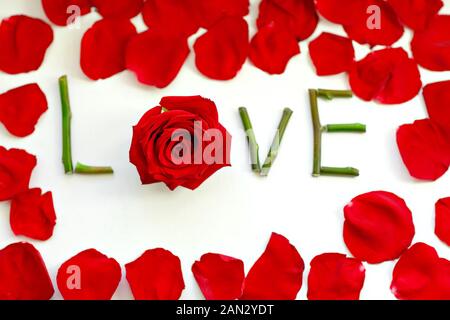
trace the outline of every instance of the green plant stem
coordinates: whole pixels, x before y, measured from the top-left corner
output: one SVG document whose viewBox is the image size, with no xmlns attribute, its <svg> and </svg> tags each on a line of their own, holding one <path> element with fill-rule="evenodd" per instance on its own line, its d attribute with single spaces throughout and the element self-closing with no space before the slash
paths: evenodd
<svg viewBox="0 0 450 320">
<path fill-rule="evenodd" d="M 113 174 L 114 170 L 110 167 L 99 167 L 86 165 L 78 162 L 75 169 L 75 173 L 79 174 L 92 175 L 112 174 Z"/>
<path fill-rule="evenodd" d="M 353 96 L 353 92 L 349 90 L 338 90 L 322 89 L 318 89 L 317 92 L 317 96 L 324 99 L 331 100 L 335 98 L 352 98 Z"/>
<path fill-rule="evenodd" d="M 253 172 L 259 173 L 261 172 L 261 168 L 259 156 L 259 148 L 250 118 L 247 109 L 244 107 L 239 108 L 239 112 L 247 137 L 247 141 L 248 141 L 251 160 L 251 167 Z"/>
<path fill-rule="evenodd" d="M 336 176 L 346 176 L 355 177 L 359 176 L 359 170 L 355 168 L 349 167 L 344 168 L 328 167 L 322 167 L 320 171 L 321 171 L 321 175 Z"/>
<path fill-rule="evenodd" d="M 318 91 L 314 89 L 310 89 L 309 91 L 310 105 L 313 124 L 314 142 L 313 141 L 314 146 L 313 159 L 313 176 L 318 177 L 321 173 L 321 153 L 322 133 L 323 129 L 320 121 L 320 117 L 318 107 L 318 98 L 317 100 Z"/>
<path fill-rule="evenodd" d="M 292 116 L 293 112 L 290 108 L 285 108 L 274 139 L 270 149 L 267 157 L 262 167 L 261 172 L 261 176 L 268 176 L 270 170 L 278 155 L 280 146 L 282 141 L 288 125 Z"/>
<path fill-rule="evenodd" d="M 342 132 L 357 133 L 365 133 L 366 131 L 366 125 L 358 123 L 353 123 L 355 124 L 329 124 L 325 126 L 324 127 L 324 131 L 330 133 L 338 133 Z"/>
<path fill-rule="evenodd" d="M 63 76 L 59 78 L 59 86 L 61 99 L 62 113 L 62 135 L 63 149 L 62 160 L 64 168 L 66 174 L 73 174 L 73 167 L 71 145 L 71 120 L 72 116 L 70 104 L 68 84 L 67 76 Z"/>
</svg>

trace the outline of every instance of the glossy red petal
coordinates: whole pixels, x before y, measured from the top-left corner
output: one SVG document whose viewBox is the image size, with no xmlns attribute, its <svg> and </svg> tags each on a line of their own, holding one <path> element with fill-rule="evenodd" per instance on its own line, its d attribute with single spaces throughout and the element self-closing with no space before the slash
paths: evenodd
<svg viewBox="0 0 450 320">
<path fill-rule="evenodd" d="M 0 56 L 0 71 L 13 74 L 25 73 L 39 69 L 42 63 L 48 48 L 53 41 L 53 32 L 50 26 L 42 20 L 29 17 L 22 15 L 17 15 L 2 20 L 0 27 L 0 41 L 1 45 Z"/>
<path fill-rule="evenodd" d="M 360 294 L 364 284 L 365 278 L 365 269 L 361 261 L 353 258 L 349 258 L 342 254 L 332 253 L 327 253 L 315 257 L 310 263 L 311 269 L 308 278 L 308 293 L 307 295 L 309 300 L 359 300 Z"/>
<path fill-rule="evenodd" d="M 74 256 L 62 264 L 58 270 L 57 277 L 57 284 L 60 292 L 65 300 L 110 300 L 114 294 L 118 286 L 121 279 L 121 268 L 118 262 L 114 259 L 110 258 L 94 249 L 88 249 Z"/>
<path fill-rule="evenodd" d="M 428 113 L 431 120 L 441 126 L 442 129 L 450 133 L 450 81 L 444 81 L 442 82 L 438 82 L 426 85 L 423 89 L 423 94 L 427 108 Z"/>
<path fill-rule="evenodd" d="M 113 19 L 104 19 L 95 23 L 91 28 L 87 30 L 82 39 L 81 46 L 81 51 L 80 64 L 82 69 L 86 76 L 93 80 L 105 79 L 110 77 L 125 70 L 125 56 L 127 45 L 130 39 L 137 34 L 135 27 L 129 20 Z"/>
<path fill-rule="evenodd" d="M 307 39 L 316 29 L 318 22 L 318 16 L 315 9 L 314 0 L 262 0 L 259 9 L 259 13 L 257 21 L 257 25 L 258 29 L 261 29 L 273 22 L 289 30 L 294 34 L 298 41 Z"/>
<path fill-rule="evenodd" d="M 241 298 L 245 275 L 243 262 L 241 260 L 218 254 L 209 253 L 202 256 L 200 260 L 195 262 L 192 267 L 192 271 L 197 282 L 204 296 L 208 300 L 235 300 Z"/>
<path fill-rule="evenodd" d="M 450 246 L 450 198 L 443 198 L 438 201 L 435 206 L 435 233 L 439 239 L 445 243 Z"/>
<path fill-rule="evenodd" d="M 404 253 L 396 265 L 393 272 L 393 277 L 391 285 L 391 290 L 398 299 L 407 300 L 435 300 L 450 299 L 450 279 L 449 275 L 450 267 L 450 261 L 440 258 L 434 248 L 423 243 L 417 243 Z"/>
<path fill-rule="evenodd" d="M 126 55 L 126 63 L 127 69 L 133 71 L 136 75 L 139 81 L 144 84 L 161 88 L 168 86 L 176 77 L 185 61 L 190 51 L 186 37 L 179 34 L 167 33 L 158 29 L 151 29 L 143 33 L 139 34 L 132 38 L 128 44 Z"/>
<path fill-rule="evenodd" d="M 93 6 L 97 8 L 98 12 L 105 18 L 111 18 L 118 19 L 116 18 L 130 19 L 134 17 L 139 14 L 141 10 L 145 0 L 90 0 Z"/>
<path fill-rule="evenodd" d="M 10 133 L 18 137 L 24 137 L 33 133 L 36 125 L 42 114 L 46 112 L 48 108 L 46 96 L 35 82 L 34 84 L 25 85 L 11 90 L 0 95 L 0 123 L 2 123 Z"/>
<path fill-rule="evenodd" d="M 401 21 L 408 27 L 414 30 L 422 30 L 427 27 L 430 21 L 437 15 L 444 4 L 443 4 L 442 0 L 387 0 L 398 16 Z"/>
<path fill-rule="evenodd" d="M 140 258 L 126 265 L 126 276 L 132 291 L 133 295 L 136 300 L 178 300 L 185 287 L 181 267 L 180 259 L 167 250 L 161 249 L 147 250 Z"/>
<path fill-rule="evenodd" d="M 318 76 L 333 75 L 348 71 L 350 70 L 354 62 L 355 54 L 352 42 L 350 39 L 333 34 L 325 32 L 309 44 L 309 51 L 311 59 L 316 69 L 316 72 Z"/>
<path fill-rule="evenodd" d="M 221 20 L 206 32 L 205 34 L 198 38 L 194 45 L 196 66 L 201 73 L 210 78 L 218 80 L 228 80 L 235 77 L 242 67 L 247 57 L 249 49 L 248 30 L 247 22 L 241 18 L 228 17 Z"/>
<path fill-rule="evenodd" d="M 367 1 L 363 0 L 315 0 L 316 7 L 318 12 L 325 18 L 330 21 L 335 23 L 344 25 L 359 18 L 361 12 L 365 12 L 367 9 Z"/>
<path fill-rule="evenodd" d="M 8 150 L 0 146 L 0 201 L 10 200 L 15 196 L 29 189 L 29 183 L 32 172 L 37 163 L 36 157 L 27 153 L 26 151 L 18 149 L 12 149 Z"/>
<path fill-rule="evenodd" d="M 53 23 L 60 26 L 65 26 L 69 24 L 74 23 L 76 17 L 85 15 L 91 12 L 91 0 L 42 0 L 42 5 L 45 13 L 48 19 Z"/>
<path fill-rule="evenodd" d="M 56 223 L 56 216 L 51 192 L 44 193 L 43 195 L 41 189 L 36 188 L 24 192 L 14 197 L 11 203 L 10 220 L 11 227 L 15 235 L 21 235 L 38 240 L 48 240 L 53 234 L 53 230 Z"/>
<path fill-rule="evenodd" d="M 249 0 L 188 0 L 189 4 L 196 10 L 196 17 L 201 27 L 208 29 L 225 17 L 243 17 L 249 14 Z"/>
<path fill-rule="evenodd" d="M 283 74 L 287 65 L 291 58 L 300 53 L 300 47 L 295 37 L 288 30 L 283 27 L 279 27 L 276 23 L 270 23 L 260 29 L 252 39 L 250 45 L 249 58 L 256 67 L 270 74 Z"/>
<path fill-rule="evenodd" d="M 412 177 L 423 180 L 435 181 L 446 173 L 450 164 L 450 144 L 446 135 L 439 126 L 429 119 L 415 121 L 413 124 L 402 125 L 397 132 L 397 143 L 403 161 Z"/>
<path fill-rule="evenodd" d="M 244 290 L 242 300 L 295 300 L 298 293 L 302 285 L 302 279 L 304 268 L 304 263 L 300 255 L 294 246 L 284 237 L 278 234 L 273 233 L 264 253 L 253 266 L 245 279 Z"/>
<path fill-rule="evenodd" d="M 362 99 L 367 101 L 374 100 L 383 104 L 398 104 L 406 102 L 414 98 L 420 91 L 422 84 L 418 68 L 414 60 L 410 59 L 405 51 L 401 48 L 388 48 L 372 52 L 363 59 L 355 63 L 349 73 L 349 81 L 352 89 L 355 94 Z"/>
<path fill-rule="evenodd" d="M 48 300 L 53 296 L 54 292 L 53 286 L 45 264 L 39 252 L 30 243 L 14 243 L 0 250 L 0 300 Z"/>
<path fill-rule="evenodd" d="M 197 32 L 200 26 L 196 14 L 195 9 L 193 6 L 193 0 L 146 0 L 142 12 L 143 18 L 146 25 L 150 28 L 159 28 L 172 33 L 180 33 L 189 36 Z"/>
<path fill-rule="evenodd" d="M 396 259 L 409 247 L 415 234 L 415 230 L 411 213 L 404 200 L 392 193 L 381 191 L 377 191 L 360 195 L 352 200 L 344 209 L 345 220 L 343 234 L 345 243 L 353 256 L 360 260 L 375 264 Z"/>
</svg>

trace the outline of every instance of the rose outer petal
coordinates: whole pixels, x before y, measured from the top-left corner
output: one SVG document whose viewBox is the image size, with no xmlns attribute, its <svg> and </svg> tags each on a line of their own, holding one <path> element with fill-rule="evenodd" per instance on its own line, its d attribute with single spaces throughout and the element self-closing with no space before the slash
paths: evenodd
<svg viewBox="0 0 450 320">
<path fill-rule="evenodd" d="M 97 8 L 98 12 L 105 18 L 111 18 L 118 19 L 116 18 L 130 19 L 134 17 L 139 14 L 143 6 L 144 0 L 90 0 L 93 6 Z"/>
<path fill-rule="evenodd" d="M 294 300 L 302 286 L 302 277 L 304 269 L 304 262 L 297 250 L 286 238 L 278 234 L 273 233 L 265 251 L 252 267 L 245 280 L 244 289 L 242 300 Z"/>
<path fill-rule="evenodd" d="M 444 81 L 442 82 L 438 82 L 426 85 L 423 89 L 423 94 L 427 108 L 428 113 L 431 120 L 437 124 L 440 125 L 443 130 L 450 133 L 450 81 Z"/>
<path fill-rule="evenodd" d="M 45 95 L 37 84 L 34 83 L 16 88 L 0 95 L 0 121 L 10 133 L 18 137 L 24 137 L 33 133 L 35 129 L 35 126 L 42 114 L 48 110 L 47 100 Z"/>
<path fill-rule="evenodd" d="M 449 246 L 450 246 L 450 198 L 443 198 L 438 201 L 435 206 L 435 233 L 439 239 Z"/>
<path fill-rule="evenodd" d="M 114 259 L 110 258 L 94 249 L 88 249 L 74 256 L 62 264 L 58 270 L 57 277 L 57 285 L 62 295 L 65 300 L 110 300 L 115 292 L 121 279 L 121 268 L 118 262 Z"/>
<path fill-rule="evenodd" d="M 442 0 L 386 0 L 392 7 L 398 16 L 401 21 L 408 27 L 414 30 L 422 30 L 426 28 L 429 23 L 438 13 L 443 6 Z"/>
<path fill-rule="evenodd" d="M 188 1 L 190 6 L 194 9 L 196 13 L 195 17 L 199 23 L 201 27 L 208 29 L 212 27 L 224 17 L 235 17 L 240 18 L 245 16 L 249 14 L 249 7 L 250 5 L 249 0 L 182 0 L 184 1 Z"/>
<path fill-rule="evenodd" d="M 343 25 L 349 23 L 349 21 L 354 21 L 359 18 L 361 12 L 367 10 L 367 5 L 366 1 L 356 0 L 315 0 L 316 8 L 319 13 L 325 18 L 330 21 L 334 23 Z"/>
<path fill-rule="evenodd" d="M 310 263 L 311 269 L 308 278 L 308 293 L 307 295 L 309 300 L 359 300 L 360 294 L 364 284 L 365 276 L 365 269 L 361 261 L 353 258 L 349 258 L 342 254 L 332 253 L 327 253 L 315 257 Z"/>
<path fill-rule="evenodd" d="M 218 254 L 209 253 L 202 256 L 200 260 L 195 262 L 192 267 L 192 271 L 197 282 L 204 296 L 208 300 L 235 300 L 240 298 L 242 294 L 245 275 L 243 262 L 241 260 Z"/>
<path fill-rule="evenodd" d="M 74 23 L 77 13 L 81 16 L 85 15 L 91 12 L 91 0 L 42 0 L 43 9 L 48 19 L 53 23 L 59 26 L 65 26 L 71 23 Z"/>
<path fill-rule="evenodd" d="M 133 295 L 136 300 L 178 300 L 185 287 L 181 267 L 180 259 L 167 250 L 161 249 L 147 250 L 143 255 L 133 262 L 126 264 L 126 277 L 129 283 Z"/>
<path fill-rule="evenodd" d="M 411 213 L 404 200 L 392 193 L 381 191 L 376 191 L 360 195 L 353 199 L 344 209 L 345 220 L 343 234 L 345 243 L 353 256 L 362 261 L 367 261 L 368 263 L 375 264 L 396 259 L 409 247 L 415 234 L 415 230 Z"/>
<path fill-rule="evenodd" d="M 54 295 L 54 289 L 51 280 L 44 262 L 39 252 L 30 243 L 14 243 L 0 250 L 0 300 L 48 300 Z"/>
</svg>

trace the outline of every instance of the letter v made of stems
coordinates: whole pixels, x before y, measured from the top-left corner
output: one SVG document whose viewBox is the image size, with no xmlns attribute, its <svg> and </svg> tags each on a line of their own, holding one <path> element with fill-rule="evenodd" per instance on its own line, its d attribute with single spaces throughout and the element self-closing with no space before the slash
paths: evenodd
<svg viewBox="0 0 450 320">
<path fill-rule="evenodd" d="M 71 140 L 71 125 L 72 113 L 71 109 L 69 96 L 68 81 L 67 76 L 63 76 L 59 78 L 59 86 L 61 99 L 62 113 L 62 143 L 63 145 L 62 160 L 64 168 L 66 174 L 71 174 L 75 173 L 80 174 L 87 174 L 91 175 L 100 174 L 113 174 L 113 170 L 110 166 L 104 167 L 99 167 L 86 165 L 78 162 L 74 170 L 73 165 L 72 159 Z"/>
</svg>

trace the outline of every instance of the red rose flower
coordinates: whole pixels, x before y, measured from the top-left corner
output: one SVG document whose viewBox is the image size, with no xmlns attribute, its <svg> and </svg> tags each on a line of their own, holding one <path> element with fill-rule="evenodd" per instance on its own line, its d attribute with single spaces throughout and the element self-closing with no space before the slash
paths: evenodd
<svg viewBox="0 0 450 320">
<path fill-rule="evenodd" d="M 134 128 L 132 143 L 130 151 L 130 160 L 137 168 L 143 184 L 150 184 L 163 181 L 171 190 L 181 186 L 194 190 L 210 176 L 218 170 L 229 165 L 231 137 L 226 130 L 219 122 L 216 106 L 213 101 L 197 96 L 191 97 L 166 97 L 161 100 L 160 105 L 148 111 Z"/>
<path fill-rule="evenodd" d="M 201 27 L 208 29 L 225 17 L 243 17 L 249 14 L 249 0 L 190 0 L 190 4 L 191 7 L 195 10 L 196 14 L 195 16 L 200 24 Z M 189 0 L 182 0 L 185 1 L 189 1 Z"/>
<path fill-rule="evenodd" d="M 143 6 L 144 0 L 90 0 L 93 6 L 97 8 L 98 12 L 105 18 L 117 18 L 130 19 L 134 17 L 139 14 Z"/>
<path fill-rule="evenodd" d="M 91 12 L 91 0 L 42 0 L 42 5 L 45 13 L 48 19 L 53 23 L 59 26 L 65 26 L 69 24 L 74 22 L 77 14 L 81 16 L 85 15 Z"/>
<path fill-rule="evenodd" d="M 24 137 L 33 133 L 35 129 L 35 126 L 43 113 L 48 109 L 47 100 L 45 95 L 37 84 L 34 83 L 16 88 L 0 95 L 0 123 L 2 123 L 10 133 L 18 137 Z"/>
<path fill-rule="evenodd" d="M 48 239 L 52 236 L 54 227 L 56 223 L 56 216 L 53 204 L 52 192 L 42 193 L 41 189 L 36 188 L 24 192 L 14 197 L 11 203 L 10 221 L 11 227 L 15 235 L 22 235 L 34 239 L 43 241 Z"/>
<path fill-rule="evenodd" d="M 435 205 L 435 233 L 439 239 L 449 246 L 450 246 L 450 198 L 443 198 L 438 201 Z"/>
<path fill-rule="evenodd" d="M 386 0 L 392 7 L 402 22 L 408 27 L 414 30 L 422 30 L 426 28 L 429 23 L 438 13 L 443 6 L 442 0 Z"/>
<path fill-rule="evenodd" d="M 0 251 L 0 300 L 48 300 L 54 295 L 54 289 L 51 280 L 44 262 L 39 252 L 30 243 L 16 243 L 8 246 Z"/>
<path fill-rule="evenodd" d="M 36 157 L 27 153 L 25 150 L 13 149 L 8 150 L 0 146 L 0 201 L 10 200 L 15 196 L 27 190 L 28 191 L 31 174 L 37 162 Z"/>
<path fill-rule="evenodd" d="M 408 248 L 411 243 L 415 233 L 411 212 L 404 201 L 394 194 L 382 191 L 363 194 L 353 199 L 344 209 L 345 221 L 343 234 L 345 243 L 352 254 L 358 259 L 374 264 L 396 259 Z"/>
<path fill-rule="evenodd" d="M 179 258 L 168 251 L 163 249 L 155 249 L 146 251 L 140 258 L 126 265 L 126 277 L 130 285 L 134 298 L 138 300 L 178 300 L 185 287 Z"/>
<path fill-rule="evenodd" d="M 115 292 L 121 279 L 121 268 L 118 262 L 114 259 L 108 257 L 94 249 L 90 249 L 79 253 L 62 264 L 57 273 L 57 281 L 58 287 L 62 295 L 65 300 L 110 300 Z"/>
<path fill-rule="evenodd" d="M 12 74 L 24 73 L 36 70 L 41 66 L 47 50 L 50 45 L 53 41 L 53 32 L 50 26 L 42 20 L 29 17 L 22 15 L 8 17 L 2 21 L 0 25 L 0 41 L 1 45 L 0 64 L 0 71 Z"/>
</svg>

